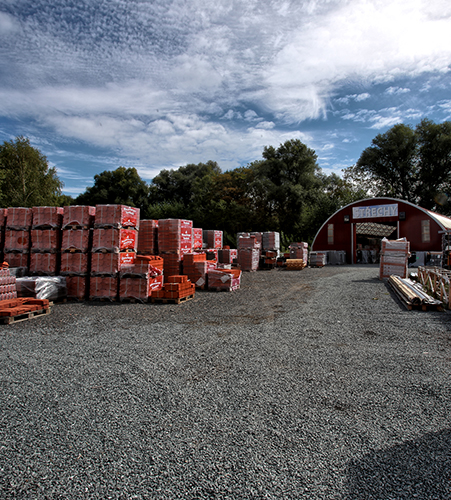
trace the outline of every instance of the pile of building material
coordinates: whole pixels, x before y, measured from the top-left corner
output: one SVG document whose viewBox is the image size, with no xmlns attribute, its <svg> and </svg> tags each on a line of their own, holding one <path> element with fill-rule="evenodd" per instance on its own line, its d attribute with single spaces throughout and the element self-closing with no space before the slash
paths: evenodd
<svg viewBox="0 0 451 500">
<path fill-rule="evenodd" d="M 393 290 L 401 300 L 404 305 L 410 310 L 414 308 L 425 310 L 433 309 L 436 310 L 442 310 L 442 302 L 433 298 L 424 291 L 420 285 L 407 278 L 403 278 L 392 274 L 388 279 L 388 283 Z"/>
<path fill-rule="evenodd" d="M 256 234 L 249 234 L 238 237 L 238 263 L 242 271 L 257 271 L 259 267 L 260 258 L 261 250 L 261 241 Z"/>
<path fill-rule="evenodd" d="M 17 298 L 16 276 L 12 275 L 9 268 L 2 268 L 0 271 L 0 301 L 11 300 Z"/>
<path fill-rule="evenodd" d="M 240 288 L 241 278 L 241 270 L 237 269 L 212 269 L 208 271 L 208 289 L 214 291 L 229 291 L 229 292 L 237 290 Z"/>
<path fill-rule="evenodd" d="M 136 255 L 133 266 L 123 269 L 120 273 L 119 296 L 121 302 L 128 301 L 132 301 L 147 302 L 153 291 L 160 290 L 163 286 L 163 258 L 153 255 L 146 256 Z"/>
<path fill-rule="evenodd" d="M 449 309 L 451 309 L 451 271 L 449 270 L 437 267 L 425 267 L 421 266 L 418 267 L 417 278 L 418 282 L 422 285 L 425 290 L 435 298 L 439 300 Z"/>
<path fill-rule="evenodd" d="M 346 264 L 346 252 L 344 251 L 332 250 L 328 252 L 328 263 L 331 265 L 342 265 Z"/>
<path fill-rule="evenodd" d="M 8 263 L 10 268 L 22 267 L 29 268 L 31 240 L 30 239 L 30 234 L 32 222 L 32 208 L 12 207 L 6 210 L 6 225 L 3 250 L 4 254 L 4 260 Z"/>
<path fill-rule="evenodd" d="M 50 305 L 49 301 L 45 299 L 23 298 L 15 298 L 17 299 L 7 300 L 0 303 L 0 322 L 10 324 L 29 319 L 50 313 Z"/>
<path fill-rule="evenodd" d="M 321 251 L 323 252 L 310 252 L 309 257 L 309 263 L 311 267 L 324 267 L 327 263 L 327 252 Z"/>
<path fill-rule="evenodd" d="M 145 219 L 140 221 L 139 230 L 139 235 L 137 249 L 137 253 L 143 255 L 158 255 L 158 220 Z"/>
<path fill-rule="evenodd" d="M 302 259 L 306 264 L 308 261 L 309 256 L 308 249 L 308 243 L 304 242 L 292 242 L 289 246 L 289 254 L 290 254 L 289 258 L 292 259 Z"/>
<path fill-rule="evenodd" d="M 408 261 L 410 254 L 410 242 L 405 238 L 394 240 L 390 240 L 383 238 L 381 242 L 380 263 L 380 269 L 379 276 L 380 280 L 387 279 L 393 274 L 402 278 L 407 278 L 408 268 Z"/>
<path fill-rule="evenodd" d="M 289 270 L 302 270 L 307 266 L 306 262 L 302 259 L 286 259 L 286 269 Z"/>
<path fill-rule="evenodd" d="M 195 285 L 191 283 L 186 275 L 175 275 L 167 278 L 167 280 L 164 284 L 162 289 L 153 291 L 151 295 L 151 302 L 174 303 L 179 304 L 195 297 Z"/>
</svg>

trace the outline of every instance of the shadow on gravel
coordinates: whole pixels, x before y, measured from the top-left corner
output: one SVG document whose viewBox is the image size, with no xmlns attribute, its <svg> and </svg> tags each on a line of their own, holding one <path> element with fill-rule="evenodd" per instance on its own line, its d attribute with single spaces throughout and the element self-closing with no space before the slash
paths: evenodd
<svg viewBox="0 0 451 500">
<path fill-rule="evenodd" d="M 411 441 L 366 455 L 360 460 L 350 462 L 347 469 L 347 478 L 346 500 L 369 499 L 376 500 L 399 499 L 435 499 L 440 500 L 451 499 L 451 428 L 435 433 L 429 433 L 416 440 Z"/>
</svg>

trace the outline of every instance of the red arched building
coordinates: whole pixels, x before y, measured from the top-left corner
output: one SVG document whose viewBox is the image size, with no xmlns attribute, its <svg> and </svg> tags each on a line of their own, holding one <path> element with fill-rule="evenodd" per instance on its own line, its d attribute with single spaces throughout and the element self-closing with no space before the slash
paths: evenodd
<svg viewBox="0 0 451 500">
<path fill-rule="evenodd" d="M 312 244 L 312 251 L 316 252 L 336 250 L 346 252 L 346 262 L 352 264 L 357 262 L 358 251 L 365 250 L 376 252 L 380 249 L 380 241 L 384 236 L 388 239 L 396 239 L 405 237 L 410 243 L 411 252 L 442 252 L 442 245 L 443 233 L 451 230 L 451 218 L 446 217 L 422 208 L 406 201 L 393 198 L 381 197 L 361 200 L 350 204 L 339 210 L 326 221 L 316 235 Z"/>
</svg>

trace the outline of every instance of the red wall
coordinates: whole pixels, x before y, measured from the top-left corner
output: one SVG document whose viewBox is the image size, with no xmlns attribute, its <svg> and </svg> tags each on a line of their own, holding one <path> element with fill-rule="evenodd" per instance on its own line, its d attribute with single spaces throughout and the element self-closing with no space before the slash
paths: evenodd
<svg viewBox="0 0 451 500">
<path fill-rule="evenodd" d="M 347 257 L 347 261 L 351 263 L 351 254 L 353 250 L 355 251 L 355 234 L 353 238 L 354 250 L 351 247 L 351 228 L 358 222 L 374 222 L 378 223 L 397 222 L 399 219 L 399 212 L 405 212 L 406 216 L 406 220 L 399 221 L 399 238 L 406 237 L 409 242 L 412 251 L 441 251 L 441 243 L 442 237 L 439 233 L 441 227 L 426 213 L 417 207 L 403 202 L 397 199 L 383 198 L 376 198 L 369 200 L 362 200 L 340 210 L 329 219 L 320 230 L 315 239 L 312 247 L 312 251 L 330 250 L 342 250 L 346 251 Z M 353 219 L 353 207 L 395 204 L 398 203 L 398 216 L 363 219 Z M 430 219 L 430 243 L 423 243 L 421 239 L 421 221 Z M 334 245 L 328 245 L 327 228 L 328 224 L 334 224 Z M 349 215 L 350 222 L 344 223 L 344 215 Z"/>
</svg>

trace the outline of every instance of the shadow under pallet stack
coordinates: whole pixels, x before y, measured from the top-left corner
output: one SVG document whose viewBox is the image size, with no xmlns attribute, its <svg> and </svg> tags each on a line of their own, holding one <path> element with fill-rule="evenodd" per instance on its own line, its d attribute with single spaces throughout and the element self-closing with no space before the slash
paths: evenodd
<svg viewBox="0 0 451 500">
<path fill-rule="evenodd" d="M 96 209 L 92 244 L 90 286 L 89 296 L 90 300 L 99 299 L 115 301 L 119 295 L 119 273 L 133 266 L 135 262 L 138 236 L 140 209 L 123 205 L 96 205 Z"/>
<path fill-rule="evenodd" d="M 67 291 L 67 298 L 77 300 L 85 300 L 89 295 L 89 281 L 91 258 L 93 224 L 95 215 L 95 207 L 79 205 L 81 206 L 68 206 L 64 207 L 62 232 L 61 274 L 66 277 Z"/>
</svg>

